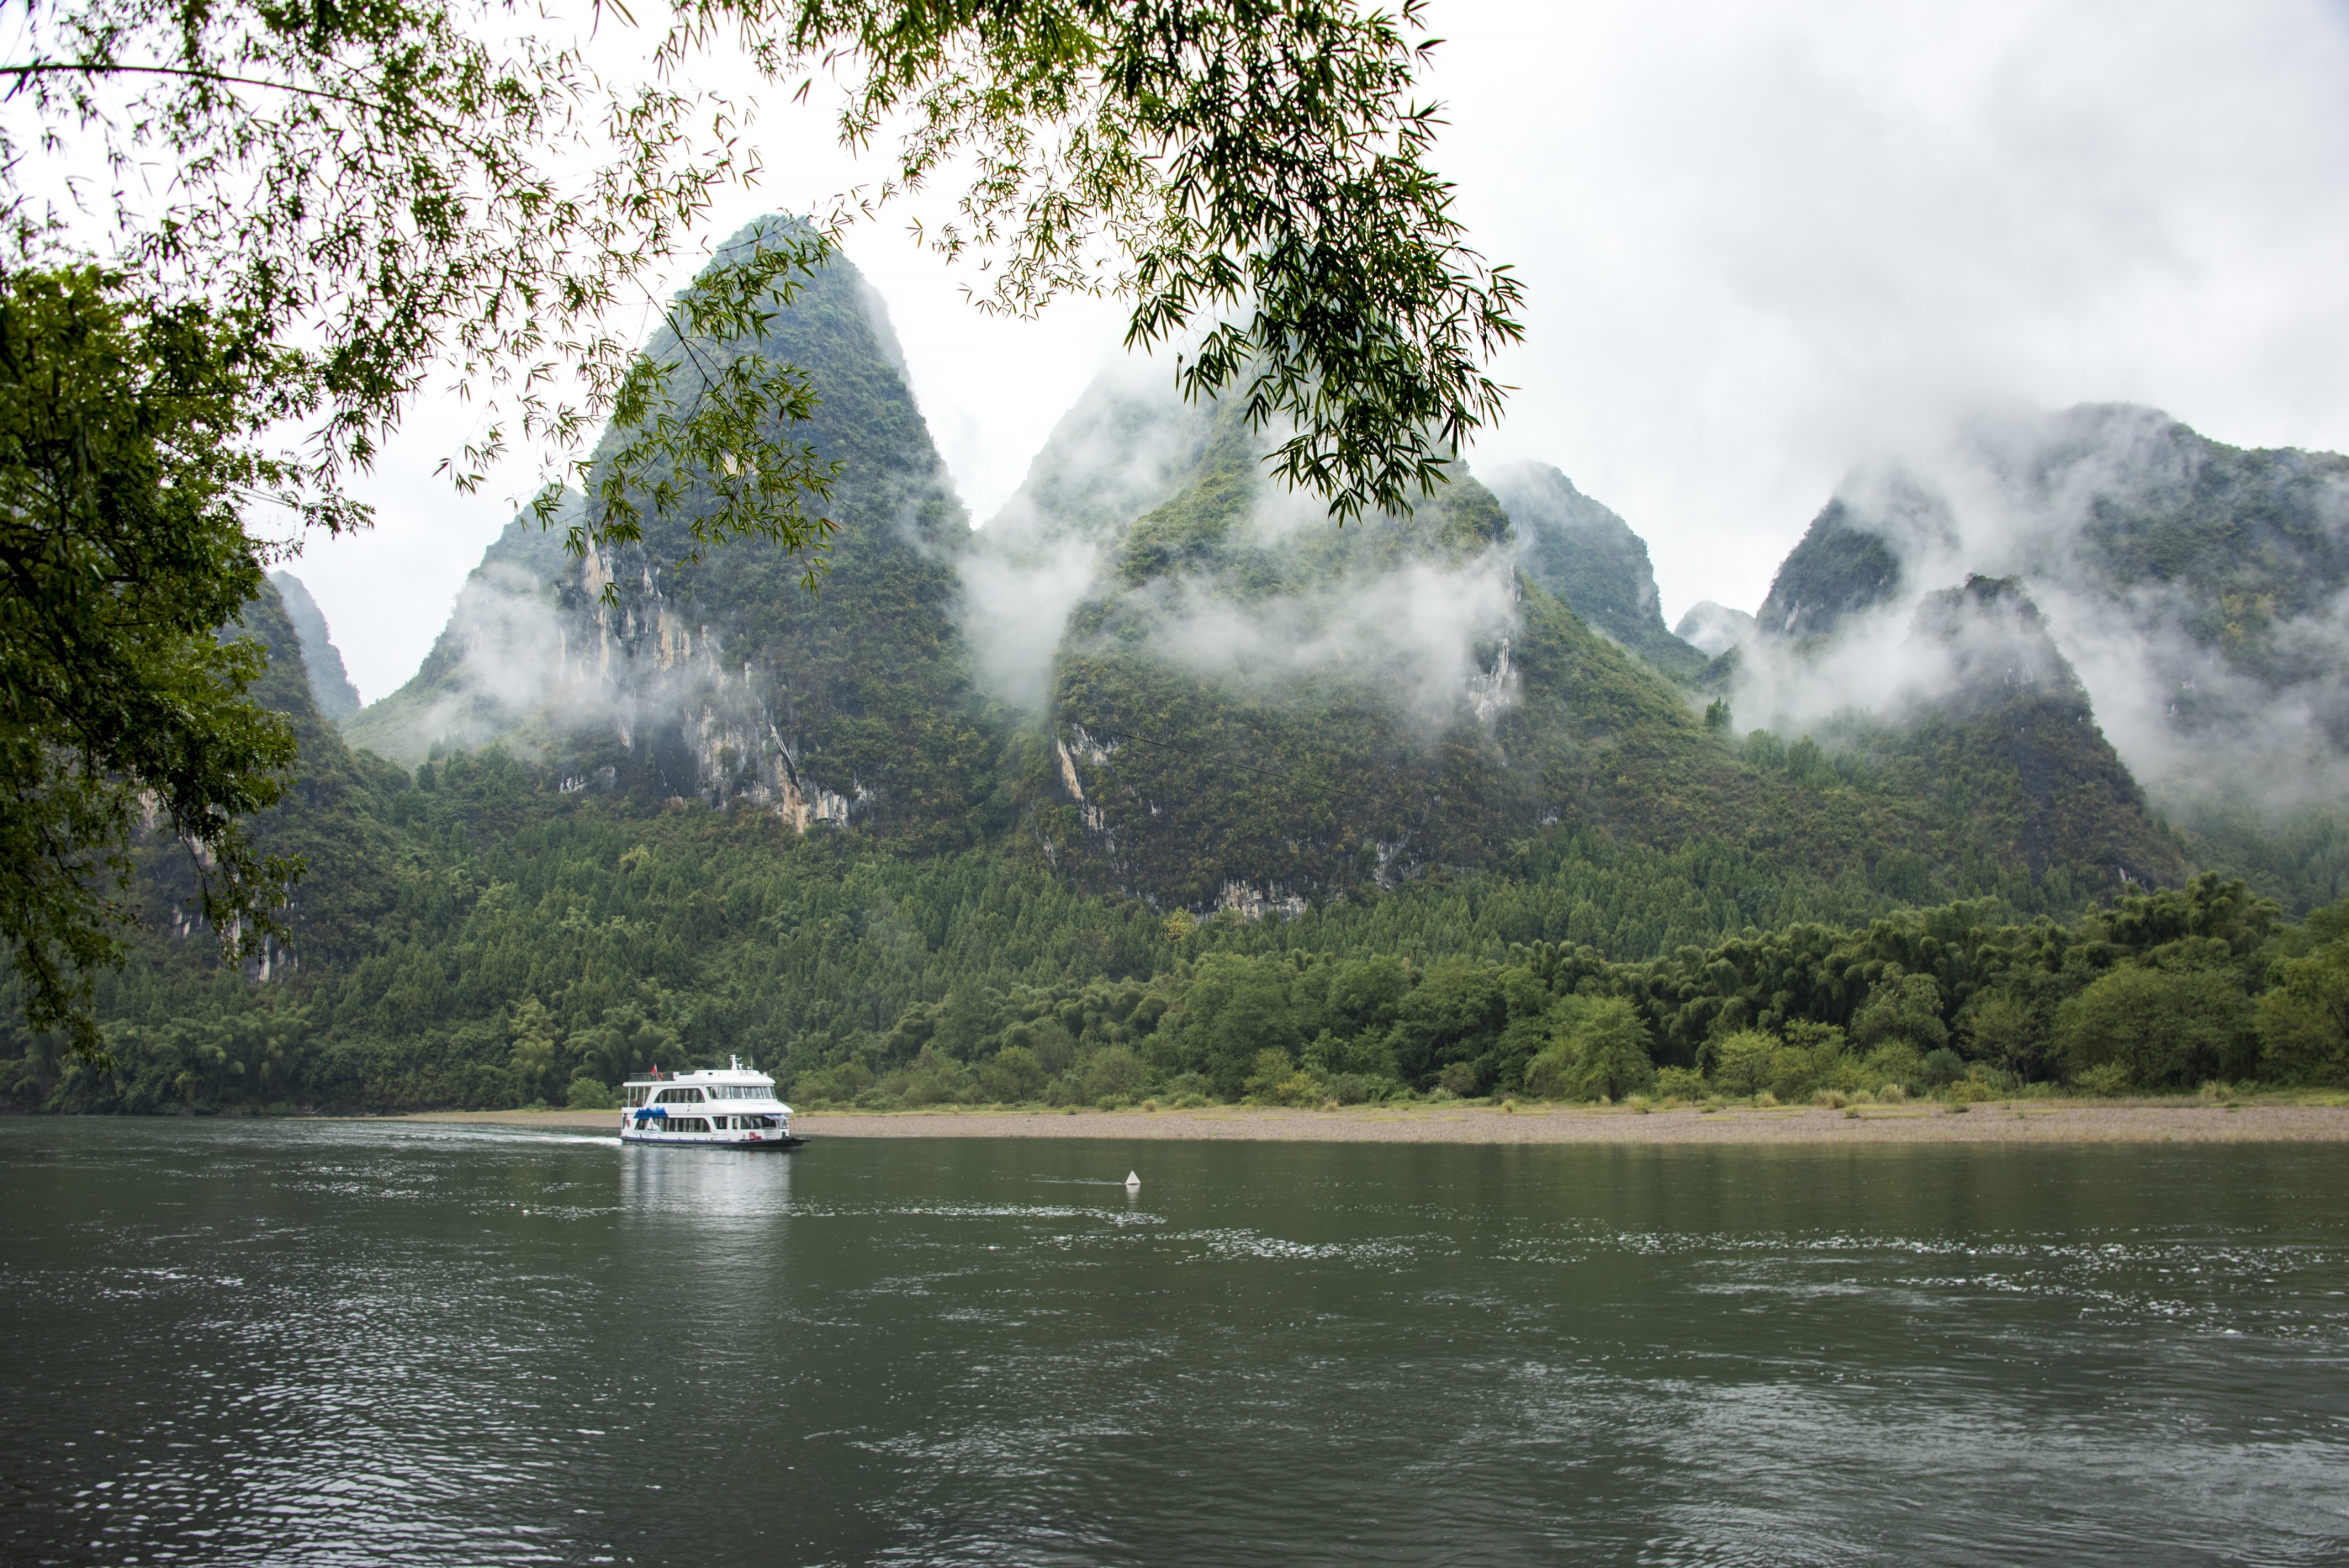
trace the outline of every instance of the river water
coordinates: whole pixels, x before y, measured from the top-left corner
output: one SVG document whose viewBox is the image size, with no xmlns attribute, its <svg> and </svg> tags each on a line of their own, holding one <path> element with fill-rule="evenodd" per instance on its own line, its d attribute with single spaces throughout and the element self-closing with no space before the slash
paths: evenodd
<svg viewBox="0 0 2349 1568">
<path fill-rule="evenodd" d="M 2349 1558 L 2349 1147 L 2300 1146 L 2104 1148 L 1568 1148 L 950 1140 L 820 1141 L 791 1156 L 635 1147 L 543 1131 L 403 1124 L 15 1119 L 0 1124 L 0 1314 L 10 1361 L 0 1443 L 0 1562 L 477 1563 L 2302 1563 Z"/>
</svg>

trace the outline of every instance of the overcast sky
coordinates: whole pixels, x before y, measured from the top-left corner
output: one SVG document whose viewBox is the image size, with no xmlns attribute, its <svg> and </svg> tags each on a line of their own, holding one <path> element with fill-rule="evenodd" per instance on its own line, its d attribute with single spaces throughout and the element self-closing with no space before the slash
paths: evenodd
<svg viewBox="0 0 2349 1568">
<path fill-rule="evenodd" d="M 1509 416 L 1471 459 L 1553 462 L 1650 540 L 1669 619 L 1700 598 L 1754 608 L 1780 559 L 1849 465 L 1985 400 L 2148 402 L 2234 444 L 2349 449 L 2349 8 L 2342 0 L 1860 3 L 1513 4 L 1432 0 L 1431 22 L 1445 38 L 1430 90 L 1451 106 L 1440 161 L 1482 249 L 1516 265 L 1528 290 L 1527 341 L 1500 366 L 1516 391 Z M 958 283 L 886 221 L 852 234 L 848 252 L 888 297 L 924 410 L 973 515 L 983 522 L 1015 487 L 1050 426 L 1116 347 L 1123 319 L 1112 307 L 1080 301 L 1033 323 L 989 321 L 960 301 Z M 461 410 L 426 407 L 367 485 L 380 519 L 373 535 L 314 545 L 292 567 L 320 600 L 362 694 L 372 701 L 407 680 L 443 623 L 456 587 L 510 514 L 511 491 L 460 498 L 429 475 L 431 460 L 466 432 Z M 762 127 L 769 171 L 761 194 L 712 226 L 721 234 L 766 208 L 811 207 L 859 176 L 831 145 L 819 112 L 769 109 Z"/>
</svg>

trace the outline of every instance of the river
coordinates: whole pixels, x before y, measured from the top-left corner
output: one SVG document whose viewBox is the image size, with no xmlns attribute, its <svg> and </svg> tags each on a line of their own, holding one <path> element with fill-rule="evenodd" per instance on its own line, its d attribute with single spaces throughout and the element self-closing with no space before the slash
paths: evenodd
<svg viewBox="0 0 2349 1568">
<path fill-rule="evenodd" d="M 791 1156 L 621 1147 L 608 1138 L 432 1124 L 12 1118 L 0 1125 L 0 1312 L 10 1355 L 0 1460 L 0 1558 L 9 1563 L 1198 1564 L 2342 1563 L 2349 1547 L 2349 1150 L 2338 1146 L 1765 1148 L 1506 1147 L 945 1139 L 819 1141 Z"/>
</svg>

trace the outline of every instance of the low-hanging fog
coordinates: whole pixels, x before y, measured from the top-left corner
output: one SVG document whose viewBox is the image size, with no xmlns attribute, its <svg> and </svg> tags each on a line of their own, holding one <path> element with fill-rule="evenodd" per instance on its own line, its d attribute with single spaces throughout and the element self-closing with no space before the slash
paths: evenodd
<svg viewBox="0 0 2349 1568">
<path fill-rule="evenodd" d="M 1190 481 L 1211 440 L 1216 411 L 1182 403 L 1163 364 L 1122 367 L 1100 378 L 1056 428 L 1020 490 L 979 533 L 976 548 L 958 564 L 964 588 L 957 614 L 985 691 L 1018 708 L 1045 703 L 1054 654 L 1068 641 L 1071 613 L 1082 603 L 1115 629 L 1102 639 L 1208 679 L 1240 681 L 1270 697 L 1290 683 L 1336 673 L 1373 676 L 1409 711 L 1432 719 L 1447 711 L 1484 668 L 1477 653 L 1516 625 L 1515 553 L 1505 545 L 1450 564 L 1405 554 L 1391 560 L 1361 544 L 1377 519 L 1340 531 L 1322 504 L 1256 473 L 1252 499 L 1219 543 L 1253 559 L 1286 562 L 1288 587 L 1269 592 L 1252 576 L 1193 564 L 1128 584 L 1111 569 L 1128 526 L 1173 497 Z"/>
</svg>

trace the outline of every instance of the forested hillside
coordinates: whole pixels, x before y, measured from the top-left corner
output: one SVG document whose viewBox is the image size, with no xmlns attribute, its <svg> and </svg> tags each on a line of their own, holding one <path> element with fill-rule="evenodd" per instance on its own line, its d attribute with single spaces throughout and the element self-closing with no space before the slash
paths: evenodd
<svg viewBox="0 0 2349 1568">
<path fill-rule="evenodd" d="M 338 663 L 304 644 L 274 592 L 245 616 L 273 653 L 265 701 L 295 720 L 301 788 L 257 827 L 267 847 L 308 858 L 284 947 L 228 971 L 173 903 L 188 874 L 176 845 L 144 847 L 150 932 L 129 968 L 99 984 L 111 1075 L 12 1024 L 0 1042 L 0 1096 L 10 1106 L 121 1110 L 600 1104 L 629 1072 L 750 1054 L 807 1098 L 882 1103 L 1257 1096 L 1303 1104 L 1407 1094 L 1958 1094 L 2050 1084 L 2175 1088 L 2214 1077 L 2332 1082 L 2349 1070 L 2349 953 L 2337 909 L 2294 927 L 2254 889 L 2204 877 L 2115 753 L 2056 621 L 2020 578 L 1975 577 L 1920 601 L 1899 629 L 1901 658 L 1939 672 L 1927 700 L 1773 728 L 1686 682 L 1702 658 L 1662 629 L 1643 545 L 1551 469 L 1509 476 L 1496 494 L 1464 472 L 1414 510 L 1338 526 L 1264 483 L 1256 439 L 1230 408 L 1169 415 L 1162 401 L 1104 385 L 1059 428 L 998 532 L 966 528 L 870 290 L 835 258 L 754 347 L 815 372 L 825 397 L 809 435 L 842 469 L 829 572 L 809 595 L 801 560 L 750 544 L 696 558 L 680 518 L 650 519 L 642 545 L 574 561 L 526 521 L 494 544 L 416 680 L 336 730 L 312 696 Z M 1781 573 L 1784 643 L 1864 612 L 1889 558 L 1841 522 L 1850 563 Z"/>
<path fill-rule="evenodd" d="M 1903 902 L 1999 892 L 2021 908 L 2065 909 L 2135 881 L 2181 882 L 2186 861 L 2151 818 L 2072 681 L 2054 709 L 1999 686 L 1992 715 L 1978 700 L 1913 730 L 1914 746 L 1888 745 L 1881 727 L 1835 749 L 1761 731 L 1737 736 L 1619 639 L 1604 638 L 1542 586 L 1495 495 L 1464 475 L 1410 517 L 1373 517 L 1343 530 L 1294 514 L 1258 481 L 1244 429 L 1227 415 L 1184 488 L 1104 545 L 1092 588 L 1073 610 L 1055 657 L 1046 777 L 1027 776 L 1037 829 L 1059 868 L 1082 885 L 1199 908 L 1289 909 L 1441 867 L 1486 867 L 1516 841 L 1542 831 L 1667 848 L 1706 836 L 1752 846 L 1790 892 L 1846 883 Z M 1552 578 L 1599 601 L 1649 653 L 1678 644 L 1651 606 L 1638 618 L 1646 564 L 1596 518 L 1561 524 L 1557 493 L 1537 473 L 1529 483 L 1544 519 L 1537 555 Z"/>
</svg>

